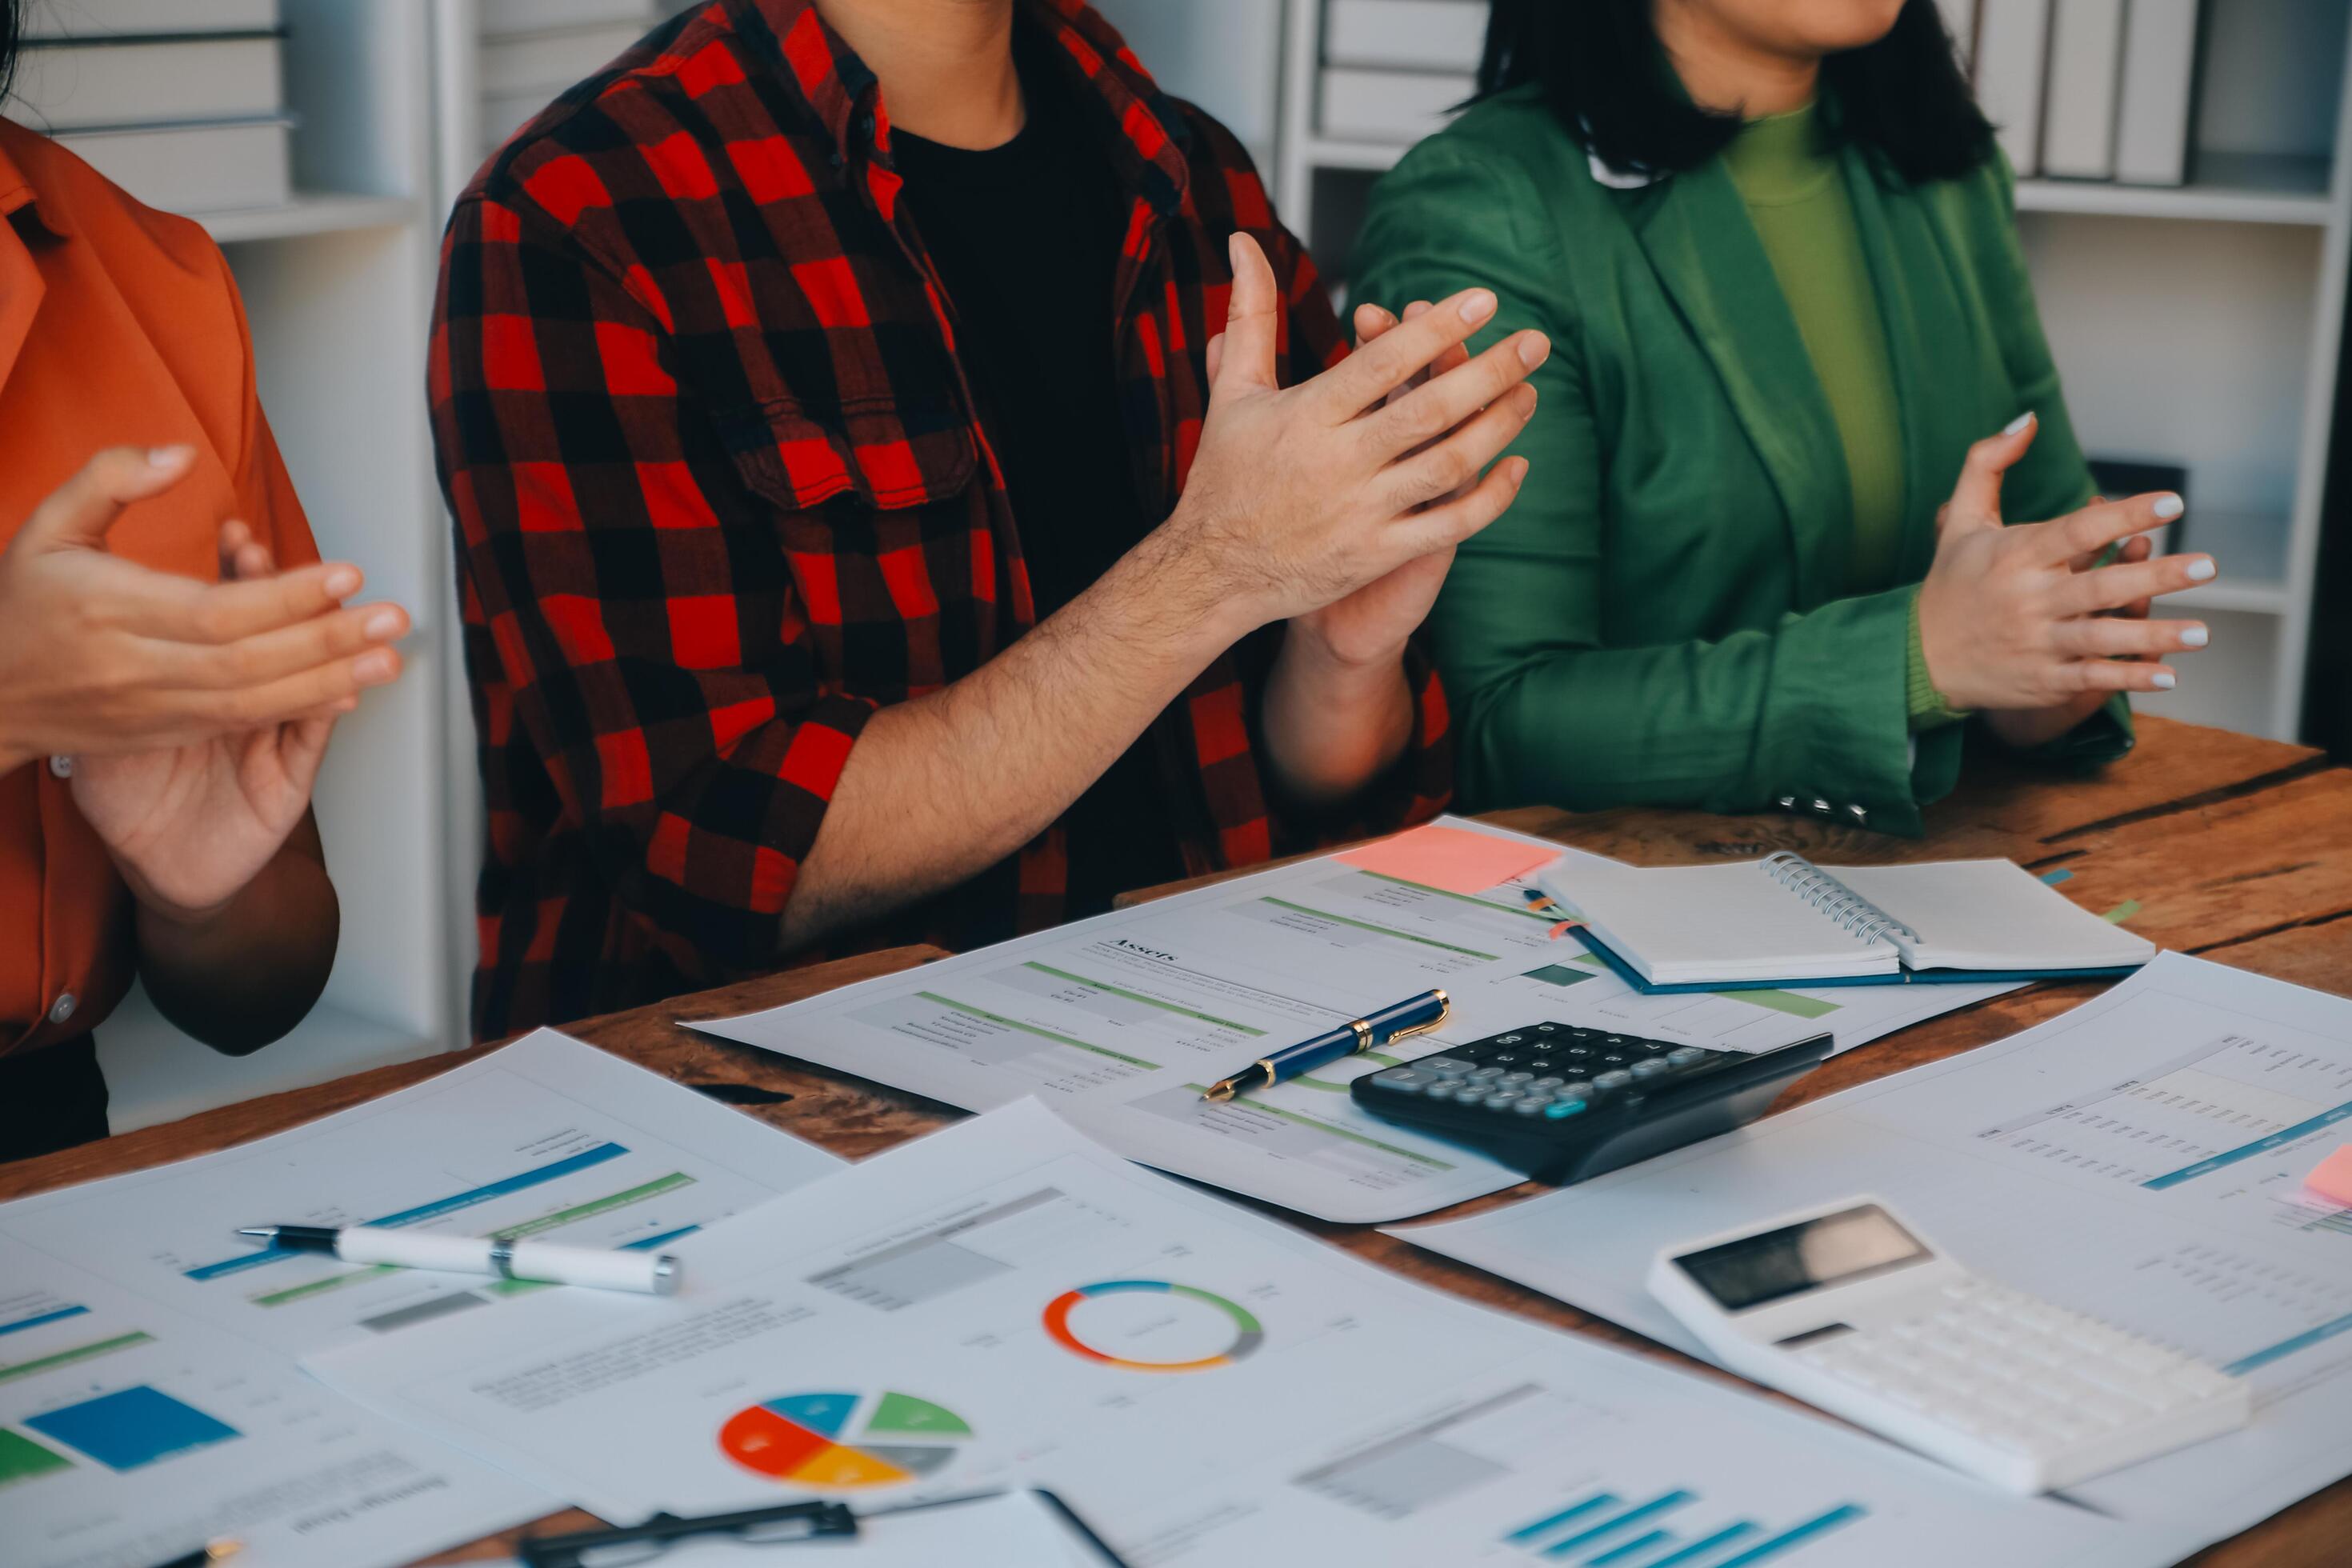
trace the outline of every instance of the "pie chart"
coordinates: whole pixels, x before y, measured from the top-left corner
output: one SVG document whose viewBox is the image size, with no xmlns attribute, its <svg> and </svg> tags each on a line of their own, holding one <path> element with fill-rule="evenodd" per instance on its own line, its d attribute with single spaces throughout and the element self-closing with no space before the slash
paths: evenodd
<svg viewBox="0 0 2352 1568">
<path fill-rule="evenodd" d="M 798 1393 L 777 1397 L 739 1411 L 720 1427 L 719 1446 L 735 1462 L 761 1475 L 818 1490 L 849 1490 L 900 1484 L 941 1470 L 973 1435 L 968 1424 L 947 1408 L 910 1394 L 887 1390 L 875 1394 L 843 1392 Z"/>
<path fill-rule="evenodd" d="M 1252 1353 L 1263 1344 L 1265 1334 L 1258 1320 L 1244 1307 L 1227 1298 L 1194 1287 L 1154 1279 L 1121 1279 L 1087 1284 L 1055 1298 L 1045 1309 L 1042 1320 L 1048 1335 L 1065 1349 L 1085 1359 L 1131 1371 L 1164 1373 L 1200 1372 L 1230 1365 Z"/>
</svg>

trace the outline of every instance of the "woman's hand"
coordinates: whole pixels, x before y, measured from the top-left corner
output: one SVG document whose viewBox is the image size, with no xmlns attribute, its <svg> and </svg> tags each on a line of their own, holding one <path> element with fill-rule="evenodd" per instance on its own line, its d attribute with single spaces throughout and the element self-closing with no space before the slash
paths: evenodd
<svg viewBox="0 0 2352 1568">
<path fill-rule="evenodd" d="M 312 790 L 336 718 L 356 707 L 357 696 L 344 696 L 307 716 L 190 743 L 144 752 L 90 754 L 79 760 L 70 784 L 77 806 L 103 841 L 142 906 L 162 918 L 194 924 L 219 913 L 276 858 L 310 809 Z M 278 575 L 271 554 L 240 521 L 224 524 L 217 542 L 222 583 L 264 583 Z M 398 637 L 407 630 L 407 616 L 395 606 L 378 606 L 376 630 Z M 384 647 L 371 655 L 397 674 L 400 656 Z"/>
<path fill-rule="evenodd" d="M 2181 515 L 2178 496 L 2152 495 L 2095 504 L 2053 521 L 2005 528 L 1999 510 L 2001 477 L 2030 447 L 2036 427 L 2030 415 L 2001 434 L 1975 444 L 1950 500 L 1939 515 L 1937 550 L 1917 603 L 1923 651 L 1935 689 L 1954 707 L 1987 712 L 1995 730 L 2015 744 L 2032 745 L 2070 730 L 2117 690 L 2169 690 L 2177 680 L 2164 656 L 2205 646 L 2208 631 L 2200 622 L 2146 620 L 2147 601 L 2212 580 L 2216 568 L 2208 555 L 2184 555 L 2149 561 L 2147 542 L 2133 539 Z M 2109 565 L 2096 564 L 2108 548 L 2126 540 L 2124 555 Z"/>
<path fill-rule="evenodd" d="M 406 633 L 407 617 L 394 606 L 340 607 L 362 584 L 356 567 L 327 563 L 257 580 L 209 584 L 154 572 L 107 553 L 105 534 L 127 505 L 167 491 L 193 468 L 193 452 L 174 447 L 149 452 L 121 448 L 102 452 L 37 509 L 0 556 L 0 773 L 45 755 L 92 756 L 191 745 L 310 715 L 324 715 L 397 675 L 398 657 L 383 645 Z"/>
</svg>

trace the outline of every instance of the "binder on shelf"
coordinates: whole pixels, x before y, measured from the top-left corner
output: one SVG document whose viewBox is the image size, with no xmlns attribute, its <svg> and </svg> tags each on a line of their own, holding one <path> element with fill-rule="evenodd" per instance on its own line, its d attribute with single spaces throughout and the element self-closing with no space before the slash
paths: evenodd
<svg viewBox="0 0 2352 1568">
<path fill-rule="evenodd" d="M 26 38 L 99 38 L 135 35 L 174 35 L 276 30 L 280 26 L 279 0 L 37 0 L 26 10 Z"/>
<path fill-rule="evenodd" d="M 628 24 L 640 34 L 649 29 L 656 16 L 651 0 L 481 0 L 480 30 L 485 38 L 503 38 L 526 34 L 610 24 Z"/>
<path fill-rule="evenodd" d="M 480 49 L 478 81 L 486 100 L 537 95 L 541 104 L 597 71 L 637 43 L 646 29 L 625 23 L 566 28 L 516 37 L 486 39 Z"/>
<path fill-rule="evenodd" d="M 2116 120 L 2126 15 L 2126 0 L 2066 0 L 2053 10 L 2043 114 L 2042 169 L 2049 176 L 2105 180 L 2115 174 Z"/>
<path fill-rule="evenodd" d="M 2186 182 L 2196 70 L 2200 0 L 2132 0 L 2126 18 L 2114 174 L 2118 182 L 2155 185 L 2179 185 Z"/>
<path fill-rule="evenodd" d="M 13 95 L 16 116 L 44 132 L 191 121 L 248 120 L 277 116 L 282 108 L 280 40 L 276 32 L 248 32 L 218 36 L 32 40 L 22 52 Z"/>
<path fill-rule="evenodd" d="M 1319 121 L 1324 134 L 1337 139 L 1409 144 L 1438 132 L 1452 119 L 1454 111 L 1475 92 L 1475 78 L 1471 74 L 1361 69 L 1328 68 L 1321 72 Z"/>
<path fill-rule="evenodd" d="M 2050 25 L 2051 0 L 1979 0 L 1973 71 L 1977 94 L 1984 112 L 1998 129 L 2000 142 L 2021 179 L 2039 174 L 2044 76 Z"/>
<path fill-rule="evenodd" d="M 1324 59 L 1327 65 L 1348 68 L 1391 68 L 1430 71 L 1475 72 L 1483 53 L 1488 9 L 1480 0 L 1331 0 L 1325 20 Z"/>
<path fill-rule="evenodd" d="M 141 202 L 160 209 L 192 215 L 286 205 L 291 200 L 290 119 L 274 117 L 237 121 L 179 122 L 85 130 L 60 133 L 55 140 Z"/>
<path fill-rule="evenodd" d="M 1978 18 L 1978 0 L 1936 0 L 1946 27 L 1952 38 L 1963 68 L 1967 69 L 1973 56 Z"/>
</svg>

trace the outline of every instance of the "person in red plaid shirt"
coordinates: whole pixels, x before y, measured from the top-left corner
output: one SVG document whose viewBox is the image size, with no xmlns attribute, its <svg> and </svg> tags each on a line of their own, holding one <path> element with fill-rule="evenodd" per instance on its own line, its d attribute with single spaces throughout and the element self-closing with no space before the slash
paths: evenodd
<svg viewBox="0 0 2352 1568">
<path fill-rule="evenodd" d="M 1457 544 L 1509 506 L 1526 463 L 1495 460 L 1534 409 L 1526 377 L 1549 346 L 1530 331 L 1469 359 L 1461 345 L 1496 310 L 1483 289 L 1398 316 L 1364 305 L 1352 358 L 1314 270 L 1227 131 L 1159 89 L 1108 25 L 1076 0 L 717 0 L 660 29 L 526 126 L 468 186 L 449 226 L 429 369 L 440 473 L 458 529 L 458 577 L 489 820 L 473 1025 L 482 1038 L 642 1002 L 808 956 L 924 938 L 963 947 L 1102 910 L 1118 888 L 1236 865 L 1427 817 L 1448 795 L 1452 759 L 1443 693 L 1413 639 Z"/>
</svg>

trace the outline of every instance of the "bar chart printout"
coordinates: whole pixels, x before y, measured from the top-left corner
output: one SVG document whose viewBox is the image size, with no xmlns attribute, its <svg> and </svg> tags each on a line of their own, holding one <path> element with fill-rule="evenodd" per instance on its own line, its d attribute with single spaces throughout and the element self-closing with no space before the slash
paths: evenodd
<svg viewBox="0 0 2352 1568">
<path fill-rule="evenodd" d="M 1867 1510 L 1851 1503 L 1837 1504 L 1790 1525 L 1774 1528 L 1751 1520 L 1708 1518 L 1704 1499 L 1691 1491 L 1675 1489 L 1644 1496 L 1596 1489 L 1552 1513 L 1511 1531 L 1503 1541 L 1542 1562 L 1582 1564 L 1587 1568 L 1747 1568 L 1769 1563 L 1801 1563 L 1804 1548 L 1867 1516 Z"/>
</svg>

